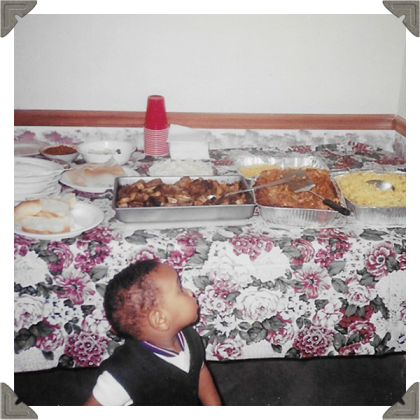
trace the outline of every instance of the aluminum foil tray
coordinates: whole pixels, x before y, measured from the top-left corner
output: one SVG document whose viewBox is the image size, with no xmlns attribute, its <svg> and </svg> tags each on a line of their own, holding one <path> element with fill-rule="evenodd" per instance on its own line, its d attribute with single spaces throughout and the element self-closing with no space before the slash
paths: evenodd
<svg viewBox="0 0 420 420">
<path fill-rule="evenodd" d="M 237 157 L 234 161 L 234 164 L 239 172 L 239 168 L 254 165 L 260 165 L 264 164 L 279 165 L 281 169 L 293 167 L 313 167 L 328 170 L 328 167 L 324 161 L 320 158 L 314 156 L 304 155 L 295 156 L 282 158 L 278 157 L 266 156 L 255 156 L 245 155 L 241 157 Z"/>
<path fill-rule="evenodd" d="M 312 209 L 264 206 L 257 203 L 261 217 L 267 222 L 282 225 L 302 227 L 317 227 L 330 225 L 334 223 L 336 218 L 339 213 L 334 210 Z M 346 206 L 346 202 L 338 185 L 333 178 L 331 180 L 339 198 L 341 206 Z"/>
<path fill-rule="evenodd" d="M 262 206 L 259 206 L 260 215 L 266 222 L 279 225 L 302 227 L 316 227 L 327 226 L 333 224 L 338 213 L 333 210 L 290 208 L 286 208 Z"/>
<path fill-rule="evenodd" d="M 132 184 L 140 180 L 147 182 L 157 178 L 161 179 L 164 184 L 173 184 L 183 177 L 117 177 L 114 182 L 114 189 L 112 207 L 116 213 L 116 218 L 121 221 L 127 223 L 143 223 L 172 222 L 238 220 L 249 219 L 253 216 L 255 208 L 254 196 L 251 192 L 246 192 L 252 202 L 251 204 L 235 205 L 184 206 L 164 207 L 147 207 L 117 208 L 117 203 L 118 191 L 121 186 Z M 240 176 L 206 176 L 196 177 L 190 176 L 191 180 L 200 178 L 216 180 L 220 183 L 232 183 L 240 180 L 241 188 L 245 189 L 249 187 L 246 179 Z"/>
<path fill-rule="evenodd" d="M 346 205 L 353 215 L 355 219 L 365 224 L 374 225 L 403 226 L 406 224 L 406 207 L 399 206 L 397 207 L 383 207 L 361 206 L 356 204 L 344 196 Z M 368 170 L 364 171 L 360 170 L 356 170 L 352 172 L 365 172 L 386 173 L 378 170 L 374 171 Z M 336 178 L 348 172 L 334 173 L 334 178 Z M 390 172 L 403 175 L 400 171 Z"/>
<path fill-rule="evenodd" d="M 346 205 L 352 213 L 356 219 L 365 224 L 376 225 L 402 226 L 406 224 L 406 207 L 374 207 L 360 206 L 355 204 L 346 198 L 345 197 Z"/>
</svg>

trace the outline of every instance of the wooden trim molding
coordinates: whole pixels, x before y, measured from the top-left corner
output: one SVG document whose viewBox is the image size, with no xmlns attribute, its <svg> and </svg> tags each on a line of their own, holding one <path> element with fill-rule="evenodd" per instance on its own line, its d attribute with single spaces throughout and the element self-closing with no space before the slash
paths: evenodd
<svg viewBox="0 0 420 420">
<path fill-rule="evenodd" d="M 396 116 L 394 120 L 394 130 L 396 131 L 403 136 L 406 137 L 406 120 L 403 118 L 399 116 Z"/>
<path fill-rule="evenodd" d="M 169 123 L 182 125 L 194 128 L 219 128 L 242 129 L 315 129 L 338 130 L 395 130 L 405 136 L 405 120 L 392 114 L 240 114 L 228 113 L 224 114 L 216 113 L 189 113 L 167 112 Z M 103 111 L 40 110 L 14 110 L 14 126 L 63 126 L 86 127 L 143 127 L 145 118 L 145 112 Z"/>
</svg>

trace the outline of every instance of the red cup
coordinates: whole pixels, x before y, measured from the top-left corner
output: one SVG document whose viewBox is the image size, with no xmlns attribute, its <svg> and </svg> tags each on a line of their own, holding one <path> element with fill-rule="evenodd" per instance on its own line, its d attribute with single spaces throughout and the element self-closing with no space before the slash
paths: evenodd
<svg viewBox="0 0 420 420">
<path fill-rule="evenodd" d="M 168 128 L 168 123 L 166 114 L 164 97 L 159 95 L 152 95 L 148 97 L 146 114 L 144 127 L 148 129 L 155 130 L 162 130 Z"/>
<path fill-rule="evenodd" d="M 152 95 L 148 97 L 147 107 L 144 126 L 144 150 L 146 155 L 155 156 L 166 156 L 169 152 L 168 141 L 167 143 L 169 125 L 167 120 L 164 97 L 159 95 Z"/>
<path fill-rule="evenodd" d="M 146 155 L 153 156 L 165 156 L 169 154 L 169 146 L 167 141 L 168 135 L 168 128 L 161 130 L 152 130 L 144 127 L 144 151 Z"/>
</svg>

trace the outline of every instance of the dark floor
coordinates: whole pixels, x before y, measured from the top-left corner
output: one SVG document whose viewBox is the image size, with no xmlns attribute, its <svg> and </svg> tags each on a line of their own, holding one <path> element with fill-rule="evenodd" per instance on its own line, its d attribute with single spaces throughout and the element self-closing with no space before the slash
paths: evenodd
<svg viewBox="0 0 420 420">
<path fill-rule="evenodd" d="M 339 357 L 304 360 L 278 359 L 226 362 L 212 362 L 208 364 L 225 405 L 244 406 L 382 406 L 391 406 L 401 400 L 406 391 L 406 354 L 390 354 L 385 356 L 372 357 Z M 89 396 L 96 379 L 96 369 L 84 369 L 76 370 L 62 370 L 56 369 L 42 372 L 20 373 L 15 375 L 14 392 L 26 406 L 65 406 L 82 405 Z"/>
</svg>

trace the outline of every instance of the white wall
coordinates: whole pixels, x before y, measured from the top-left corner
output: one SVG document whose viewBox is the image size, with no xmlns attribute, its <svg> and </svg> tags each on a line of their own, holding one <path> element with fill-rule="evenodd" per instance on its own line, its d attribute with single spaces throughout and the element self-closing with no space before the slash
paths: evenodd
<svg viewBox="0 0 420 420">
<path fill-rule="evenodd" d="M 15 109 L 42 109 L 144 111 L 148 94 L 165 95 L 167 111 L 180 112 L 298 113 L 377 113 L 394 114 L 405 112 L 405 92 L 400 91 L 404 84 L 405 37 L 406 27 L 392 14 L 376 15 L 43 15 L 29 14 L 14 27 L 15 45 Z"/>
<path fill-rule="evenodd" d="M 399 105 L 398 109 L 397 114 L 405 119 L 406 117 L 406 54 L 404 54 L 403 63 L 403 67 L 401 81 L 400 92 Z"/>
</svg>

